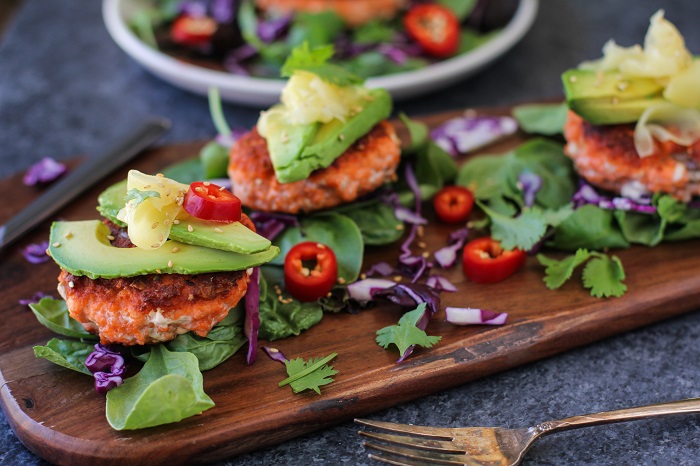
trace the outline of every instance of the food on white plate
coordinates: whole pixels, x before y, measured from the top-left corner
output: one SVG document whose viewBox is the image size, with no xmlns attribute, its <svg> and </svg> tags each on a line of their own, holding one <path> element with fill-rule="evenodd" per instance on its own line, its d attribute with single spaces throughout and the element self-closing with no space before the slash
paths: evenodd
<svg viewBox="0 0 700 466">
<path fill-rule="evenodd" d="M 688 201 L 694 196 L 700 194 L 700 85 L 700 63 L 687 49 L 682 35 L 664 16 L 664 11 L 658 11 L 651 19 L 643 46 L 621 47 L 611 40 L 603 47 L 604 57 L 598 60 L 583 63 L 577 68 L 566 71 L 562 77 L 570 112 L 565 126 L 566 152 L 574 161 L 577 171 L 589 182 L 601 188 L 626 195 L 649 195 L 653 193 L 665 193 L 683 201 Z"/>
<path fill-rule="evenodd" d="M 267 13 L 274 15 L 287 14 L 297 12 L 304 12 L 315 13 L 327 11 L 332 11 L 336 13 L 352 26 L 358 26 L 373 20 L 381 19 L 386 20 L 391 19 L 397 15 L 400 9 L 408 4 L 408 0 L 255 0 L 256 6 Z"/>
<path fill-rule="evenodd" d="M 142 345 L 169 341 L 181 334 L 192 331 L 203 337 L 227 315 L 245 294 L 248 286 L 248 270 L 274 259 L 280 250 L 254 232 L 255 227 L 248 217 L 240 212 L 240 200 L 209 183 L 210 192 L 194 182 L 202 197 L 192 199 L 190 187 L 161 176 L 151 176 L 132 170 L 126 183 L 117 185 L 102 196 L 112 197 L 113 204 L 123 208 L 106 223 L 95 220 L 72 222 L 63 221 L 52 224 L 49 253 L 61 268 L 58 288 L 67 305 L 71 317 L 81 323 L 86 330 L 99 336 L 102 344 Z M 199 219 L 187 212 L 197 206 Z M 220 216 L 222 209 L 229 211 L 230 217 L 225 219 Z M 209 204 L 210 209 L 202 209 L 202 204 Z"/>
<path fill-rule="evenodd" d="M 400 142 L 392 125 L 385 121 L 391 113 L 392 104 L 390 95 L 383 89 L 370 90 L 362 85 L 362 79 L 326 62 L 334 52 L 332 46 L 310 50 L 307 46 L 296 49 L 283 70 L 290 78 L 281 95 L 281 103 L 262 113 L 256 127 L 238 140 L 231 148 L 229 170 L 233 193 L 240 198 L 244 206 L 257 210 L 291 213 L 306 213 L 329 208 L 353 201 L 396 179 L 396 169 L 400 160 Z"/>
</svg>

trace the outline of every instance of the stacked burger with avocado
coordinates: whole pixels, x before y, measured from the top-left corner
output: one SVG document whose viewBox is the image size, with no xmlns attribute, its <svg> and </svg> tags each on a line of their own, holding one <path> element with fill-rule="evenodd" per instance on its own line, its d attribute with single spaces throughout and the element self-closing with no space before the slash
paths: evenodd
<svg viewBox="0 0 700 466">
<path fill-rule="evenodd" d="M 100 196 L 100 212 L 110 220 L 103 223 L 97 220 L 55 222 L 51 228 L 49 254 L 62 269 L 59 278 L 59 292 L 65 300 L 71 316 L 83 325 L 86 330 L 99 336 L 102 344 L 138 345 L 164 342 L 191 331 L 203 337 L 225 317 L 246 293 L 249 269 L 273 260 L 280 250 L 255 232 L 253 224 L 241 210 L 240 201 L 229 192 L 210 183 L 182 184 L 161 175 L 151 176 L 132 170 L 126 180 L 111 187 Z"/>
<path fill-rule="evenodd" d="M 581 64 L 578 68 L 566 71 L 562 77 L 568 105 L 570 110 L 565 129 L 567 155 L 572 158 L 579 173 L 589 182 L 601 188 L 628 196 L 666 193 L 684 202 L 700 193 L 700 64 L 687 49 L 680 33 L 664 16 L 663 11 L 658 11 L 651 19 L 644 46 L 621 47 L 610 40 L 605 46 L 603 59 Z"/>
<path fill-rule="evenodd" d="M 392 125 L 385 120 L 391 113 L 392 104 L 390 95 L 383 89 L 366 89 L 361 78 L 326 62 L 333 54 L 333 46 L 310 49 L 305 45 L 295 49 L 283 68 L 283 74 L 290 78 L 282 92 L 281 103 L 262 113 L 256 127 L 237 141 L 231 149 L 229 171 L 234 194 L 240 198 L 244 206 L 255 210 L 293 213 L 306 213 L 338 206 L 370 193 L 386 183 L 396 179 L 395 172 L 400 160 L 400 143 Z"/>
</svg>

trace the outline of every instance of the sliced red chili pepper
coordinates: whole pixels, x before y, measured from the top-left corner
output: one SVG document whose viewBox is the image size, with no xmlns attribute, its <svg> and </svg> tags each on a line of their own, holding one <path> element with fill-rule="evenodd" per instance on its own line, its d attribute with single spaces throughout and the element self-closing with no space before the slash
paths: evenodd
<svg viewBox="0 0 700 466">
<path fill-rule="evenodd" d="M 241 217 L 241 203 L 240 199 L 227 190 L 209 182 L 195 182 L 190 185 L 189 189 L 184 198 L 183 207 L 187 213 L 195 217 L 207 220 L 229 223 L 240 221 Z"/>
<path fill-rule="evenodd" d="M 191 47 L 200 47 L 209 44 L 218 27 L 217 22 L 212 18 L 208 16 L 194 16 L 184 15 L 177 18 L 171 26 L 170 35 L 172 41 L 178 44 Z"/>
<path fill-rule="evenodd" d="M 444 58 L 453 55 L 458 49 L 460 32 L 459 21 L 454 13 L 447 7 L 437 4 L 415 4 L 403 18 L 404 26 L 408 34 L 422 46 L 426 53 L 439 58 Z"/>
<path fill-rule="evenodd" d="M 302 242 L 292 247 L 286 255 L 284 263 L 285 289 L 295 298 L 302 302 L 314 301 L 325 296 L 330 292 L 337 280 L 338 270 L 336 257 L 333 251 L 326 245 L 315 242 Z"/>
<path fill-rule="evenodd" d="M 493 283 L 501 281 L 513 274 L 525 264 L 527 257 L 525 252 L 517 249 L 508 251 L 503 249 L 499 242 L 489 237 L 483 237 L 471 241 L 465 245 L 462 264 L 465 275 L 472 281 L 476 283 Z"/>
<path fill-rule="evenodd" d="M 455 223 L 464 222 L 469 216 L 474 204 L 474 196 L 470 190 L 464 187 L 458 186 L 446 186 L 439 191 L 433 198 L 433 203 L 436 214 L 441 221 L 448 223 Z"/>
</svg>

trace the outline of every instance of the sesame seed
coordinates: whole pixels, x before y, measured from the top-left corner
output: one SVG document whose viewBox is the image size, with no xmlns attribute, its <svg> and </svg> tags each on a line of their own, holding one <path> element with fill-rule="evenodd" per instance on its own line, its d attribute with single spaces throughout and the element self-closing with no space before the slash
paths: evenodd
<svg viewBox="0 0 700 466">
<path fill-rule="evenodd" d="M 575 83 L 577 80 L 576 76 L 571 76 L 570 75 L 569 80 L 571 83 Z"/>
<path fill-rule="evenodd" d="M 347 281 L 342 277 L 339 277 L 337 281 L 339 284 L 343 284 Z"/>
<path fill-rule="evenodd" d="M 69 231 L 70 232 L 67 232 L 64 236 L 65 239 L 71 239 L 73 237 L 73 233 Z"/>
<path fill-rule="evenodd" d="M 307 277 L 310 275 L 310 270 L 308 268 L 304 267 L 303 266 L 300 270 L 301 274 Z"/>
<path fill-rule="evenodd" d="M 226 188 L 224 186 L 220 186 L 222 187 L 219 187 L 219 191 L 224 191 Z"/>
<path fill-rule="evenodd" d="M 424 235 L 424 227 L 421 225 L 420 224 L 417 228 L 417 233 L 418 237 L 423 237 Z"/>
<path fill-rule="evenodd" d="M 162 173 L 157 173 L 156 176 L 159 177 L 164 177 L 164 174 Z"/>
<path fill-rule="evenodd" d="M 427 259 L 428 257 L 429 259 L 430 253 L 426 251 L 422 253 L 422 256 Z"/>
<path fill-rule="evenodd" d="M 193 232 L 193 230 L 194 230 L 192 226 L 188 224 L 187 227 L 188 232 Z"/>
<path fill-rule="evenodd" d="M 169 188 L 168 187 L 165 191 L 165 195 L 168 196 L 172 195 L 171 194 L 171 189 Z"/>
<path fill-rule="evenodd" d="M 402 277 L 398 275 L 393 278 L 393 280 L 396 282 L 400 282 L 402 279 Z"/>
<path fill-rule="evenodd" d="M 154 222 L 151 227 L 152 229 L 156 229 L 158 226 L 159 222 Z"/>
<path fill-rule="evenodd" d="M 167 188 L 166 187 L 164 183 L 160 182 L 156 184 L 158 185 L 157 186 L 163 189 Z"/>
<path fill-rule="evenodd" d="M 214 231 L 218 233 L 223 233 L 223 232 L 220 228 L 216 227 L 215 226 Z"/>
<path fill-rule="evenodd" d="M 161 269 L 156 269 L 156 271 L 159 275 L 161 273 Z"/>
<path fill-rule="evenodd" d="M 324 244 L 320 243 L 316 243 L 316 246 L 320 249 L 326 249 L 326 246 Z"/>
<path fill-rule="evenodd" d="M 621 92 L 625 90 L 629 86 L 629 82 L 623 81 L 622 81 L 617 84 L 617 89 Z"/>
<path fill-rule="evenodd" d="M 57 248 L 61 246 L 61 243 L 59 242 L 55 242 L 51 245 L 56 248 Z"/>
<path fill-rule="evenodd" d="M 159 243 L 155 243 L 151 245 L 151 248 L 156 249 L 160 247 L 160 244 Z"/>
<path fill-rule="evenodd" d="M 161 243 L 163 242 L 165 238 L 164 238 L 163 234 L 159 234 L 158 237 L 159 242 Z"/>
<path fill-rule="evenodd" d="M 367 278 L 367 275 L 364 273 L 363 272 L 360 276 L 361 279 L 363 280 Z"/>
<path fill-rule="evenodd" d="M 422 241 L 421 241 L 417 243 L 418 247 L 424 249 L 427 247 L 426 243 Z"/>
<path fill-rule="evenodd" d="M 165 226 L 166 224 L 166 226 L 170 224 L 170 221 L 171 220 L 167 219 L 163 222 Z"/>
<path fill-rule="evenodd" d="M 107 238 L 110 241 L 114 241 L 115 239 L 116 238 L 112 235 L 108 235 Z"/>
<path fill-rule="evenodd" d="M 400 231 L 404 229 L 404 225 L 403 224 L 400 224 L 396 225 L 396 230 L 399 230 Z"/>
<path fill-rule="evenodd" d="M 73 281 L 69 281 L 69 286 L 70 288 L 74 288 L 75 285 Z"/>
<path fill-rule="evenodd" d="M 279 353 L 279 350 L 275 348 L 268 348 L 268 351 L 271 353 Z"/>
<path fill-rule="evenodd" d="M 173 262 L 174 261 L 170 260 L 168 262 L 168 267 L 172 268 L 173 266 Z"/>
<path fill-rule="evenodd" d="M 211 183 L 207 181 L 203 182 L 203 185 L 208 187 L 209 185 L 210 187 Z"/>
<path fill-rule="evenodd" d="M 149 184 L 146 185 L 142 188 L 147 189 L 148 189 L 152 186 Z"/>
<path fill-rule="evenodd" d="M 179 247 L 175 247 L 172 249 L 172 253 L 177 253 L 180 249 Z"/>
<path fill-rule="evenodd" d="M 47 256 L 51 257 L 51 254 L 49 249 L 46 249 L 45 252 Z"/>
<path fill-rule="evenodd" d="M 338 139 L 341 141 L 343 141 L 345 138 L 344 133 L 343 135 L 342 133 L 338 135 Z"/>
<path fill-rule="evenodd" d="M 173 219 L 173 224 L 178 225 L 180 224 L 180 220 L 176 219 L 174 221 Z"/>
</svg>

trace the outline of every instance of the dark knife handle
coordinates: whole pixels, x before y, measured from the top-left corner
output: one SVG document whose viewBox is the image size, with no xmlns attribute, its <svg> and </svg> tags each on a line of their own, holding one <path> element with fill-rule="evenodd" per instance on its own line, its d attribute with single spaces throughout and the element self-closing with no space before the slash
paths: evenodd
<svg viewBox="0 0 700 466">
<path fill-rule="evenodd" d="M 66 176 L 54 184 L 38 198 L 9 221 L 0 227 L 0 251 L 29 231 L 50 217 L 74 199 L 81 193 L 88 189 L 152 144 L 170 128 L 170 121 L 164 118 L 152 117 L 120 138 L 116 144 L 109 145 L 109 150 L 95 157 L 90 158 L 74 169 Z"/>
</svg>

